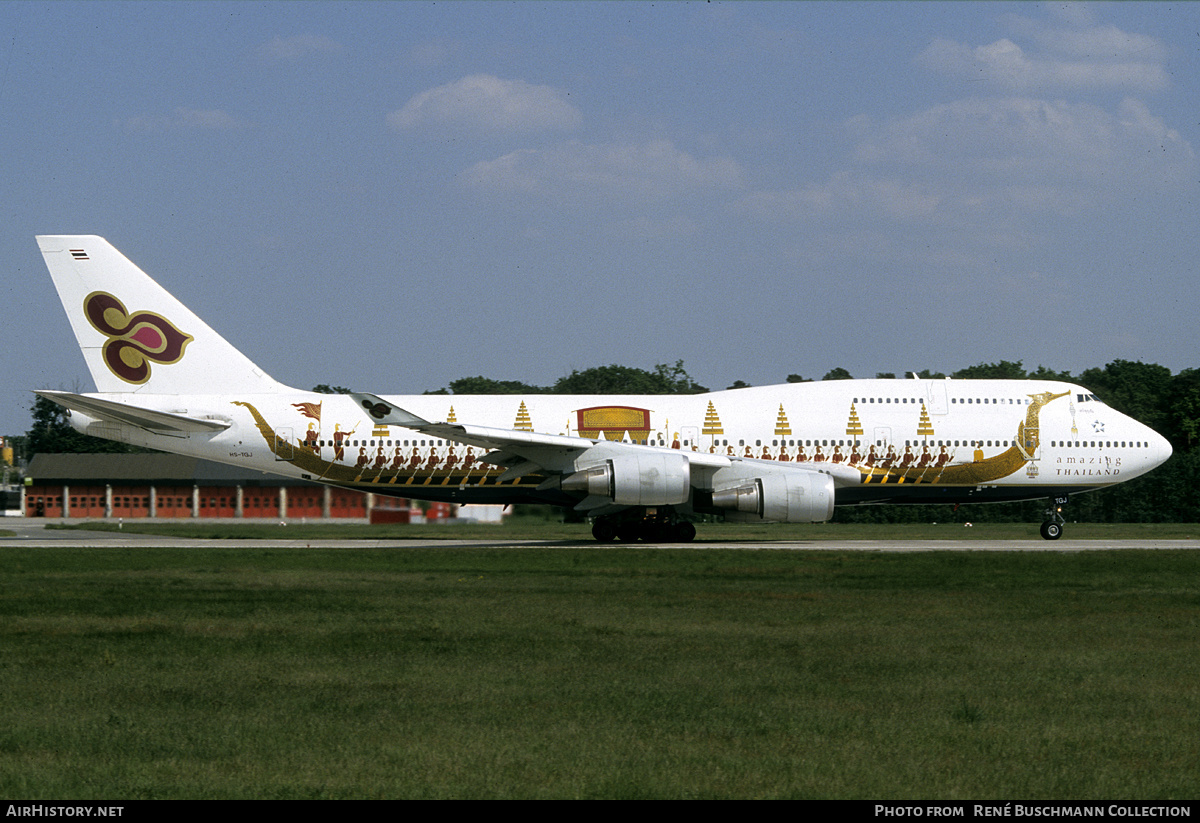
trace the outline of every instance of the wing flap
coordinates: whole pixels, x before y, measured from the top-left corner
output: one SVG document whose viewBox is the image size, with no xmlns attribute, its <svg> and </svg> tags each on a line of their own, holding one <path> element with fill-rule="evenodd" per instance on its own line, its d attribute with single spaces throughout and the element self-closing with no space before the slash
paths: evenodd
<svg viewBox="0 0 1200 823">
<path fill-rule="evenodd" d="M 449 423 L 431 422 L 391 404 L 375 395 L 352 392 L 351 397 L 365 410 L 371 418 L 381 424 L 394 425 L 474 446 L 504 452 L 504 456 L 515 455 L 528 459 L 535 453 L 546 455 L 546 448 L 551 452 L 575 454 L 593 448 L 597 442 L 586 438 Z"/>
</svg>

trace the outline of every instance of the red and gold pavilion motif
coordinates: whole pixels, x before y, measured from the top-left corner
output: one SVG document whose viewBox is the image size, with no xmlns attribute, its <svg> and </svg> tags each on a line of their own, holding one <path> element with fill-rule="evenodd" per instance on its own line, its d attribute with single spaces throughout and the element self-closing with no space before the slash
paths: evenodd
<svg viewBox="0 0 1200 823">
<path fill-rule="evenodd" d="M 623 440 L 627 432 L 631 440 L 640 442 L 648 438 L 651 429 L 650 420 L 650 410 L 624 406 L 603 406 L 577 410 L 577 429 L 580 436 L 598 440 L 602 435 L 606 440 L 615 441 Z"/>
</svg>

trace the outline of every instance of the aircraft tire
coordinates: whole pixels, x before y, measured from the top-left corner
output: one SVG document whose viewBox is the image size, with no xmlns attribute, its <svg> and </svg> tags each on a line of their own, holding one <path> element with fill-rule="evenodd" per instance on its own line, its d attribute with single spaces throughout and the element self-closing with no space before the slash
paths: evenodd
<svg viewBox="0 0 1200 823">
<path fill-rule="evenodd" d="M 694 540 L 696 533 L 695 527 L 691 522 L 681 521 L 674 525 L 673 529 L 675 542 L 689 543 Z"/>
<path fill-rule="evenodd" d="M 648 527 L 643 533 L 643 540 L 655 543 L 666 543 L 675 542 L 676 538 L 673 526 L 665 523 L 656 523 Z"/>
<path fill-rule="evenodd" d="M 616 529 L 616 536 L 619 541 L 623 543 L 630 543 L 637 542 L 642 536 L 642 531 L 637 524 L 623 524 Z"/>
<path fill-rule="evenodd" d="M 1049 521 L 1042 524 L 1040 531 L 1043 538 L 1047 540 L 1056 540 L 1060 538 L 1063 530 L 1061 525 L 1052 521 Z"/>
<path fill-rule="evenodd" d="M 598 542 L 605 543 L 611 542 L 616 539 L 617 535 L 616 529 L 612 523 L 606 520 L 600 519 L 595 522 L 592 527 L 592 535 Z"/>
</svg>

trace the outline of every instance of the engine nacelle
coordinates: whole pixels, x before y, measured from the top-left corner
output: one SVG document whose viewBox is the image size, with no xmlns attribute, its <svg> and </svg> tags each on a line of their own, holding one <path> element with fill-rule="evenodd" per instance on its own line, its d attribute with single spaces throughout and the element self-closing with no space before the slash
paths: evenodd
<svg viewBox="0 0 1200 823">
<path fill-rule="evenodd" d="M 831 476 L 816 472 L 800 471 L 762 473 L 751 477 L 726 480 L 727 484 L 713 489 L 712 502 L 715 507 L 728 510 L 726 520 L 760 522 L 823 522 L 832 518 L 835 498 L 834 482 Z M 719 471 L 713 480 L 717 484 L 722 483 Z"/>
<path fill-rule="evenodd" d="M 582 469 L 563 479 L 560 487 L 569 491 L 583 491 L 592 496 L 607 497 L 616 504 L 639 506 L 676 505 L 686 502 L 689 498 L 691 474 L 689 461 L 685 455 L 677 452 L 663 452 L 647 451 L 615 455 L 602 463 Z"/>
</svg>

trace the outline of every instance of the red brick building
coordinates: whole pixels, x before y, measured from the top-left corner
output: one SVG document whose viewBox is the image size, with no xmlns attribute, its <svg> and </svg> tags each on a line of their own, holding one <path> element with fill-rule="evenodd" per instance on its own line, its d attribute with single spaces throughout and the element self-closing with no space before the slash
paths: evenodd
<svg viewBox="0 0 1200 823">
<path fill-rule="evenodd" d="M 244 470 L 195 458 L 165 454 L 37 454 L 26 471 L 25 516 L 84 518 L 134 517 L 355 518 L 367 518 L 377 499 L 381 508 L 408 508 L 407 502 Z"/>
</svg>

